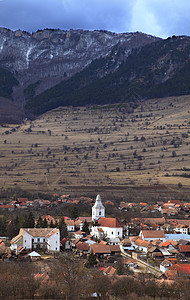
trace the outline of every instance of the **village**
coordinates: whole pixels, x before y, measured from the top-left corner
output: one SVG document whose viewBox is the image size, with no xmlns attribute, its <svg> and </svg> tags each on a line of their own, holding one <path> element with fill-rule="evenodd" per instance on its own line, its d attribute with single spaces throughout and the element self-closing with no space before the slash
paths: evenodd
<svg viewBox="0 0 190 300">
<path fill-rule="evenodd" d="M 37 199 L 29 202 L 28 198 L 18 198 L 11 201 L 7 204 L 1 203 L 0 208 L 1 213 L 6 211 L 10 212 L 30 210 L 36 206 L 40 212 L 40 208 L 55 207 L 64 203 L 74 205 L 73 216 L 67 216 L 55 217 L 50 214 L 42 215 L 33 219 L 33 224 L 27 228 L 19 228 L 19 233 L 10 240 L 6 237 L 1 237 L 0 244 L 0 257 L 2 262 L 13 261 L 31 261 L 40 260 L 43 264 L 43 257 L 49 255 L 55 258 L 58 253 L 71 253 L 74 257 L 83 262 L 84 266 L 96 268 L 100 272 L 109 276 L 124 275 L 137 277 L 141 274 L 150 274 L 155 278 L 161 280 L 171 281 L 181 278 L 190 279 L 190 203 L 186 203 L 178 200 L 168 200 L 168 202 L 158 202 L 154 204 L 142 203 L 128 203 L 121 201 L 116 211 L 115 204 L 111 201 L 102 201 L 100 194 L 94 199 L 86 197 L 73 198 L 69 195 L 54 195 L 53 200 L 45 200 Z M 76 207 L 82 202 L 84 202 L 91 207 L 91 216 L 78 216 Z M 129 220 L 124 219 L 125 213 L 138 207 L 142 215 L 139 217 L 134 217 Z M 111 209 L 117 217 L 106 217 L 106 207 L 111 207 Z M 160 217 L 152 217 L 159 213 Z M 151 214 L 151 217 L 146 216 Z"/>
</svg>

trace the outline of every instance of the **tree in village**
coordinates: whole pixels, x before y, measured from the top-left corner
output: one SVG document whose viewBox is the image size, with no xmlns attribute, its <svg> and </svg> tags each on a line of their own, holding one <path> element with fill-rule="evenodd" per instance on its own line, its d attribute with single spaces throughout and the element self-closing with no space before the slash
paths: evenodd
<svg viewBox="0 0 190 300">
<path fill-rule="evenodd" d="M 88 261 L 87 265 L 92 267 L 96 265 L 97 263 L 96 257 L 93 253 L 92 251 L 88 257 Z"/>
<path fill-rule="evenodd" d="M 13 219 L 10 221 L 9 222 L 7 226 L 6 234 L 10 239 L 11 237 L 11 239 L 19 233 L 20 226 L 19 224 L 19 220 L 18 216 L 14 219 Z"/>
<path fill-rule="evenodd" d="M 42 228 L 42 221 L 43 223 L 42 218 L 40 215 L 37 221 L 36 228 Z"/>
<path fill-rule="evenodd" d="M 70 214 L 72 219 L 74 220 L 79 216 L 78 209 L 77 210 L 76 206 L 73 206 L 71 209 L 71 210 Z"/>
<path fill-rule="evenodd" d="M 70 300 L 77 299 L 88 299 L 89 294 L 93 293 L 92 292 L 90 282 L 90 277 L 85 269 L 83 264 L 71 255 L 69 254 L 64 253 L 64 255 L 60 255 L 53 266 L 52 265 L 51 275 L 53 280 L 60 289 L 60 296 L 62 297 L 56 297 L 59 299 L 66 299 Z"/>
<path fill-rule="evenodd" d="M 87 221 L 86 222 L 86 218 L 83 224 L 82 231 L 86 233 L 88 236 L 90 233 L 90 232 Z"/>
<path fill-rule="evenodd" d="M 62 239 L 68 236 L 67 227 L 65 222 L 64 217 L 62 217 L 59 222 L 59 226 L 58 227 L 60 231 L 60 238 Z"/>
<path fill-rule="evenodd" d="M 124 266 L 122 260 L 123 259 L 119 259 L 117 263 L 116 270 L 118 275 L 123 275 L 124 273 Z"/>
<path fill-rule="evenodd" d="M 23 228 L 34 228 L 35 222 L 34 217 L 32 212 L 30 212 L 29 215 L 23 215 L 20 219 L 20 227 Z"/>
<path fill-rule="evenodd" d="M 48 226 L 48 224 L 46 218 L 44 218 L 44 220 L 42 222 L 42 228 L 47 228 Z"/>
</svg>

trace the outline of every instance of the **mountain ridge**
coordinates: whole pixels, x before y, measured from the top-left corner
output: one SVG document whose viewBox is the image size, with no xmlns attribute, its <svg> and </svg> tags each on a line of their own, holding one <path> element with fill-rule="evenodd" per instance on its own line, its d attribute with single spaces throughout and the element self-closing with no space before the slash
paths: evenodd
<svg viewBox="0 0 190 300">
<path fill-rule="evenodd" d="M 17 104 L 36 115 L 43 113 L 58 106 L 70 105 L 77 106 L 84 105 L 139 101 L 154 97 L 163 97 L 175 95 L 185 95 L 190 93 L 190 77 L 189 73 L 190 57 L 190 38 L 186 36 L 174 36 L 164 40 L 156 37 L 139 32 L 133 33 L 116 33 L 103 30 L 75 30 L 45 29 L 30 33 L 20 30 L 13 31 L 5 28 L 0 28 L 0 69 L 2 76 L 0 83 L 0 96 L 14 100 Z"/>
</svg>

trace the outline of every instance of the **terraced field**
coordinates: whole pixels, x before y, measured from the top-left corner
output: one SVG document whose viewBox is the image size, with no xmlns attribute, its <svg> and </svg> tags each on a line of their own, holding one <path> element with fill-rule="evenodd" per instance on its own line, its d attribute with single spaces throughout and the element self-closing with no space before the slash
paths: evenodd
<svg viewBox="0 0 190 300">
<path fill-rule="evenodd" d="M 76 188 L 83 189 L 114 188 L 123 190 L 127 187 L 146 187 L 150 186 L 165 187 L 173 189 L 190 188 L 190 96 L 168 98 L 144 101 L 131 114 L 125 104 L 98 107 L 76 108 L 60 108 L 45 114 L 33 121 L 26 120 L 22 125 L 5 125 L 0 127 L 0 188 L 17 187 L 31 191 L 62 192 Z"/>
</svg>

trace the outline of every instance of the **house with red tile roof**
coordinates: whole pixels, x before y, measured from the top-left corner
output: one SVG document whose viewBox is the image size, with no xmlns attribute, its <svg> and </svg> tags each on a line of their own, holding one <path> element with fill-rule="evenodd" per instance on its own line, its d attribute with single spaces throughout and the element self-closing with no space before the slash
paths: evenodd
<svg viewBox="0 0 190 300">
<path fill-rule="evenodd" d="M 133 247 L 134 245 L 135 249 L 141 251 L 145 253 L 148 253 L 148 249 L 151 245 L 151 243 L 145 240 L 139 239 L 138 239 L 134 242 Z"/>
<path fill-rule="evenodd" d="M 179 249 L 180 253 L 185 255 L 186 257 L 190 257 L 190 245 L 179 245 Z"/>
<path fill-rule="evenodd" d="M 139 232 L 139 237 L 144 240 L 151 242 L 157 239 L 158 239 L 164 242 L 166 238 L 165 235 L 164 231 L 162 230 L 141 230 L 140 234 Z"/>
<path fill-rule="evenodd" d="M 185 278 L 190 279 L 190 264 L 175 264 L 171 266 L 165 273 L 166 277 L 169 279 Z"/>
</svg>

